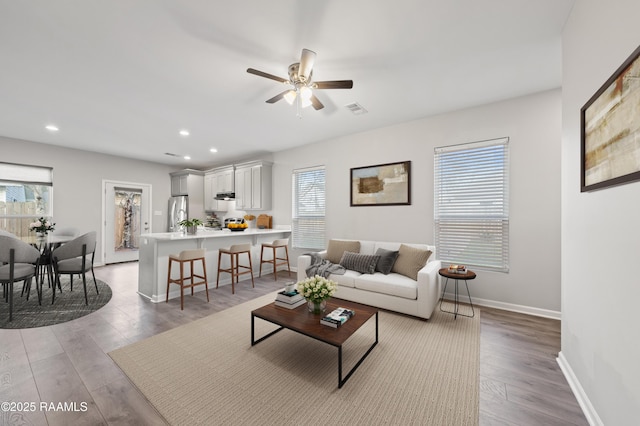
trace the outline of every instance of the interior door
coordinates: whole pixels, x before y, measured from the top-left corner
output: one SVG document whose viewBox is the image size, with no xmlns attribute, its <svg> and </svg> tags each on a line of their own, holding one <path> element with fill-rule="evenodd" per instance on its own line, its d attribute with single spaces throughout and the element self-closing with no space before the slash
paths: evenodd
<svg viewBox="0 0 640 426">
<path fill-rule="evenodd" d="M 139 260 L 139 243 L 141 234 L 150 232 L 151 228 L 150 201 L 151 186 L 147 184 L 141 184 L 111 181 L 104 181 L 104 205 L 103 252 L 104 264 Z"/>
</svg>

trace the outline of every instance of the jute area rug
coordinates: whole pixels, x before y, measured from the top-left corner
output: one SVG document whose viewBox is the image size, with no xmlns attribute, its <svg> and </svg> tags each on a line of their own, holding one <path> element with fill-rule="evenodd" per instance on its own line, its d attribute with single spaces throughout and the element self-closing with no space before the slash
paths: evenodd
<svg viewBox="0 0 640 426">
<path fill-rule="evenodd" d="M 7 329 L 22 329 L 48 326 L 65 322 L 85 316 L 105 306 L 110 300 L 112 296 L 111 288 L 104 281 L 96 280 L 100 294 L 96 294 L 96 289 L 92 278 L 87 277 L 87 287 L 88 305 L 85 304 L 85 300 L 82 279 L 76 276 L 73 281 L 73 291 L 70 290 L 70 279 L 65 275 L 61 279 L 62 292 L 56 291 L 56 299 L 52 305 L 52 289 L 45 284 L 42 293 L 42 302 L 39 306 L 34 280 L 31 287 L 31 293 L 27 301 L 26 294 L 21 297 L 22 282 L 14 284 L 13 310 L 13 320 L 9 323 L 9 306 L 4 299 L 0 300 L 0 328 Z"/>
<path fill-rule="evenodd" d="M 171 425 L 322 425 L 331 424 L 380 425 L 477 425 L 479 414 L 479 366 L 480 322 L 477 307 L 475 319 L 462 318 L 436 311 L 431 320 L 426 321 L 384 311 L 379 315 L 379 343 L 342 388 L 338 388 L 337 348 L 285 329 L 251 348 L 251 310 L 274 301 L 276 292 L 231 308 L 114 351 L 109 354 L 137 387 Z M 373 318 L 343 346 L 344 372 L 349 371 L 374 340 L 375 323 Z M 256 338 L 276 328 L 273 324 L 256 319 Z"/>
</svg>

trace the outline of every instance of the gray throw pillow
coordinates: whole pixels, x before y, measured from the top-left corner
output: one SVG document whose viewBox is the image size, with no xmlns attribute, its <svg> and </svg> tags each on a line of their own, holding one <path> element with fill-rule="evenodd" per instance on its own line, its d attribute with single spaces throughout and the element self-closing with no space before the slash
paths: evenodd
<svg viewBox="0 0 640 426">
<path fill-rule="evenodd" d="M 376 266 L 375 270 L 382 273 L 386 275 L 390 273 L 395 262 L 399 255 L 399 251 L 388 250 L 382 248 L 378 248 L 375 254 L 380 256 Z"/>
<path fill-rule="evenodd" d="M 368 255 L 345 251 L 340 261 L 340 264 L 347 269 L 352 270 L 359 272 L 363 274 L 374 274 L 376 266 L 380 257 L 379 255 Z"/>
</svg>

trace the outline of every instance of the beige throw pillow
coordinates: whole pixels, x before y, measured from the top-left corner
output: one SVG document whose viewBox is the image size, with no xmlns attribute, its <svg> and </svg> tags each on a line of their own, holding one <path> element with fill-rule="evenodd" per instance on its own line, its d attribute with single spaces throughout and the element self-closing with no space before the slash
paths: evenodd
<svg viewBox="0 0 640 426">
<path fill-rule="evenodd" d="M 414 280 L 417 280 L 418 271 L 425 266 L 432 252 L 429 250 L 424 250 L 401 244 L 399 250 L 398 257 L 393 266 L 392 271 L 406 276 Z"/>
<path fill-rule="evenodd" d="M 335 264 L 339 264 L 342 258 L 344 252 L 347 251 L 355 253 L 359 253 L 360 249 L 360 241 L 354 241 L 330 240 L 328 246 L 327 250 L 326 259 Z"/>
</svg>

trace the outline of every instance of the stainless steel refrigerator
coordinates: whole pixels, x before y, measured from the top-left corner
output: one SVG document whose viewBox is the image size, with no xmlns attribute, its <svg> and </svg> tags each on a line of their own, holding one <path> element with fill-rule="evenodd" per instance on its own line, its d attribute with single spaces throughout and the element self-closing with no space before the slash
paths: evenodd
<svg viewBox="0 0 640 426">
<path fill-rule="evenodd" d="M 169 199 L 168 208 L 168 232 L 179 232 L 181 227 L 177 223 L 188 218 L 188 196 L 174 196 Z"/>
</svg>

